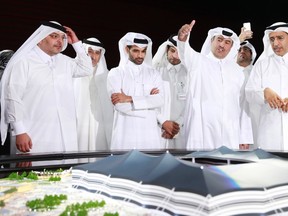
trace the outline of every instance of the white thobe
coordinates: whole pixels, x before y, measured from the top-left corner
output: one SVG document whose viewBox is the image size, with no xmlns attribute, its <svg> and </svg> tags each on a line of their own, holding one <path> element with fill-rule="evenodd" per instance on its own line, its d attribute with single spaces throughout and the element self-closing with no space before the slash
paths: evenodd
<svg viewBox="0 0 288 216">
<path fill-rule="evenodd" d="M 247 125 L 246 130 L 248 131 L 244 131 L 242 130 L 243 133 L 249 136 L 249 132 L 253 134 L 253 144 L 252 148 L 255 149 L 258 147 L 256 143 L 257 137 L 257 132 L 259 117 L 260 107 L 258 104 L 254 103 L 253 104 L 249 103 L 248 102 L 245 95 L 245 87 L 250 76 L 251 71 L 253 67 L 253 65 L 251 64 L 245 67 L 241 67 L 243 71 L 245 77 L 244 92 L 244 97 L 241 98 L 241 102 L 240 103 L 242 106 L 242 115 L 247 115 L 246 119 L 247 118 L 250 118 L 251 120 L 251 127 L 248 127 Z"/>
<path fill-rule="evenodd" d="M 283 99 L 288 97 L 288 57 L 287 53 L 283 58 L 273 54 L 272 56 L 260 60 L 256 62 L 253 68 L 245 89 L 248 102 L 252 104 L 256 103 L 261 107 L 259 120 L 259 124 L 257 134 L 257 139 L 256 144 L 261 148 L 268 151 L 273 151 L 288 150 L 288 113 L 283 112 L 281 109 L 274 109 L 270 108 L 269 104 L 265 101 L 264 96 L 264 88 L 270 88 L 278 94 Z"/>
<path fill-rule="evenodd" d="M 126 65 L 121 66 L 111 69 L 108 74 L 107 83 L 108 94 L 111 96 L 114 93 L 120 93 L 122 91 L 127 95 L 133 97 L 133 103 L 117 103 L 115 106 L 111 145 L 111 150 L 147 149 L 162 149 L 165 147 L 161 145 L 160 136 L 160 128 L 158 127 L 157 118 L 160 109 L 164 102 L 163 97 L 163 82 L 160 73 L 156 70 L 144 63 L 140 65 L 136 65 L 129 61 Z M 150 93 L 153 88 L 159 88 L 159 94 L 150 95 Z"/>
<path fill-rule="evenodd" d="M 6 108 L 5 112 L 11 127 L 12 136 L 23 133 L 27 133 L 31 137 L 33 145 L 30 153 L 36 153 L 74 151 L 78 151 L 76 124 L 76 119 L 75 100 L 73 92 L 73 88 L 72 77 L 85 76 L 92 73 L 92 67 L 90 57 L 86 55 L 80 41 L 79 43 L 72 44 L 79 57 L 77 60 L 69 57 L 60 53 L 52 58 L 45 53 L 37 46 L 32 50 L 23 58 L 13 66 L 8 76 L 4 96 L 6 103 Z"/>
<path fill-rule="evenodd" d="M 111 136 L 112 132 L 113 116 L 113 105 L 107 92 L 107 72 L 102 73 L 98 75 L 97 72 L 97 67 L 93 75 L 88 76 L 74 79 L 75 91 L 76 102 L 77 118 L 77 123 L 78 139 L 79 151 L 85 151 L 106 150 L 110 149 Z"/>
<path fill-rule="evenodd" d="M 239 144 L 244 143 L 252 143 L 254 138 L 250 136 L 249 140 L 245 140 L 241 132 L 247 126 L 239 124 L 252 122 L 241 120 L 241 116 L 240 99 L 243 86 L 244 82 L 244 75 L 240 67 L 235 61 L 226 59 L 220 60 L 215 58 L 211 53 L 207 56 L 201 54 L 195 51 L 190 47 L 188 42 L 179 42 L 178 49 L 181 60 L 189 70 L 190 87 L 187 96 L 186 106 L 184 116 L 184 130 L 187 149 L 206 150 L 218 148 L 223 145 L 233 149 L 239 149 Z"/>
<path fill-rule="evenodd" d="M 165 101 L 164 105 L 161 110 L 161 114 L 158 120 L 161 125 L 167 120 L 171 120 L 176 122 L 180 125 L 180 130 L 178 134 L 172 139 L 164 139 L 162 140 L 167 148 L 185 149 L 183 126 L 184 124 L 184 112 L 186 100 L 187 87 L 188 85 L 187 71 L 184 66 L 180 64 L 175 66 L 171 65 L 172 64 L 168 64 L 163 67 L 156 68 L 162 75 L 163 82 L 167 82 L 167 84 L 164 84 L 165 88 L 164 87 Z"/>
</svg>

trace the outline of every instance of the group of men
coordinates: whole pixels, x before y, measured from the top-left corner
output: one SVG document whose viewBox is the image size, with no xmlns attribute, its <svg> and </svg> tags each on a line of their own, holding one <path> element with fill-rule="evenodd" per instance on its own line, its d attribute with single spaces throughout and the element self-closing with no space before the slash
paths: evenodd
<svg viewBox="0 0 288 216">
<path fill-rule="evenodd" d="M 185 24 L 179 29 L 178 34 L 172 35 L 160 45 L 153 58 L 152 53 L 152 40 L 142 33 L 129 32 L 119 40 L 120 61 L 118 66 L 108 71 L 104 55 L 105 51 L 103 44 L 97 38 L 88 38 L 80 41 L 72 29 L 57 22 L 44 22 L 13 55 L 5 69 L 1 82 L 1 139 L 3 144 L 9 129 L 11 138 L 18 151 L 36 153 L 42 152 L 111 150 L 150 149 L 164 149 L 211 150 L 224 145 L 233 149 L 248 149 L 258 147 L 268 150 L 287 150 L 288 122 L 287 116 L 288 104 L 288 87 L 287 82 L 288 23 L 275 23 L 265 29 L 264 42 L 264 51 L 255 64 L 256 52 L 253 46 L 245 39 L 241 44 L 238 35 L 229 28 L 218 27 L 210 30 L 200 52 L 195 51 L 189 44 L 191 30 L 195 24 L 194 20 L 189 24 Z M 62 54 L 68 44 L 72 44 L 77 56 L 72 58 Z"/>
</svg>

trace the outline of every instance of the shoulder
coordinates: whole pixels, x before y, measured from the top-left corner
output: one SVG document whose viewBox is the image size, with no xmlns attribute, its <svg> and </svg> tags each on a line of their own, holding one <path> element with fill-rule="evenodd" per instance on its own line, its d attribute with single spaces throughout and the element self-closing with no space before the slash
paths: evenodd
<svg viewBox="0 0 288 216">
<path fill-rule="evenodd" d="M 112 73 L 114 73 L 120 70 L 121 70 L 122 67 L 118 66 L 116 67 L 114 67 L 109 70 L 109 74 Z"/>
<path fill-rule="evenodd" d="M 107 77 L 109 78 L 110 77 L 121 76 L 121 68 L 123 67 L 118 66 L 117 67 L 111 68 L 108 73 Z"/>
<path fill-rule="evenodd" d="M 28 53 L 28 54 L 24 56 L 17 61 L 12 64 L 14 65 L 9 65 L 13 68 L 17 67 L 17 68 L 21 67 L 25 67 L 26 65 L 28 68 L 28 65 L 37 63 L 37 61 L 40 61 L 39 57 L 36 56 L 31 53 Z"/>
<path fill-rule="evenodd" d="M 258 69 L 258 70 L 260 69 L 261 70 L 265 68 L 266 69 L 270 67 L 270 68 L 274 68 L 276 65 L 280 64 L 279 59 L 278 59 L 273 55 L 266 57 L 262 59 L 257 60 L 254 65 L 253 68 L 254 69 Z"/>
<path fill-rule="evenodd" d="M 150 74 L 157 75 L 155 76 L 161 75 L 160 70 L 160 68 L 157 69 L 151 66 L 147 65 L 145 66 L 145 70 L 149 72 Z"/>
</svg>

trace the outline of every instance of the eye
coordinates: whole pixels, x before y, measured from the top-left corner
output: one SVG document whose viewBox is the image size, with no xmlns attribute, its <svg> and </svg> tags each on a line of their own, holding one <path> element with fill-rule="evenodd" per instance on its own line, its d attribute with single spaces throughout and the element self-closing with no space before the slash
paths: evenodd
<svg viewBox="0 0 288 216">
<path fill-rule="evenodd" d="M 48 35 L 51 37 L 51 38 L 56 40 L 60 38 L 63 40 L 67 39 L 66 38 L 66 36 L 65 35 L 61 35 L 53 33 L 53 34 Z"/>
</svg>

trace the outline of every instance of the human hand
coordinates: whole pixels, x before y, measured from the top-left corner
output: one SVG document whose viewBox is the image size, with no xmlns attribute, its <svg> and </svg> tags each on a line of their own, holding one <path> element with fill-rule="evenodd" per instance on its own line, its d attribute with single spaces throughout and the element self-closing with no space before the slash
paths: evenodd
<svg viewBox="0 0 288 216">
<path fill-rule="evenodd" d="M 25 153 L 26 152 L 30 152 L 30 149 L 32 149 L 32 141 L 30 137 L 27 133 L 23 133 L 23 134 L 16 135 L 16 146 L 18 150 Z"/>
<path fill-rule="evenodd" d="M 246 30 L 245 27 L 242 27 L 241 30 L 241 34 L 240 32 L 239 38 L 240 42 L 242 42 L 246 40 L 251 39 L 253 36 L 253 31 L 249 30 Z"/>
<path fill-rule="evenodd" d="M 113 93 L 111 96 L 111 101 L 114 106 L 116 104 L 119 103 L 132 102 L 132 98 L 131 96 L 127 96 L 123 91 L 121 88 L 121 93 Z"/>
<path fill-rule="evenodd" d="M 159 89 L 157 88 L 152 88 L 151 92 L 150 90 L 150 95 L 157 94 L 159 93 Z"/>
<path fill-rule="evenodd" d="M 163 131 L 162 136 L 163 138 L 168 139 L 173 139 L 174 136 L 170 134 L 165 131 Z"/>
<path fill-rule="evenodd" d="M 283 101 L 284 103 L 282 107 L 281 108 L 283 112 L 288 112 L 288 98 L 284 98 Z"/>
<path fill-rule="evenodd" d="M 179 134 L 180 127 L 178 123 L 174 121 L 166 120 L 162 125 L 162 127 L 166 132 L 167 133 L 171 135 L 172 135 L 173 138 L 178 132 Z"/>
<path fill-rule="evenodd" d="M 182 26 L 178 32 L 178 40 L 183 41 L 183 42 L 187 40 L 187 38 L 191 31 L 196 21 L 195 20 L 191 20 L 193 21 L 189 24 L 186 24 Z"/>
<path fill-rule="evenodd" d="M 283 105 L 285 105 L 284 102 L 280 96 L 275 92 L 271 89 L 269 88 L 265 88 L 264 91 L 264 97 L 266 101 L 272 109 L 282 108 Z"/>
<path fill-rule="evenodd" d="M 239 149 L 242 150 L 249 150 L 249 144 L 239 144 Z"/>
<path fill-rule="evenodd" d="M 64 27 L 66 30 L 67 40 L 69 44 L 72 44 L 78 42 L 79 40 L 76 34 L 75 33 L 70 27 L 64 26 Z"/>
</svg>

